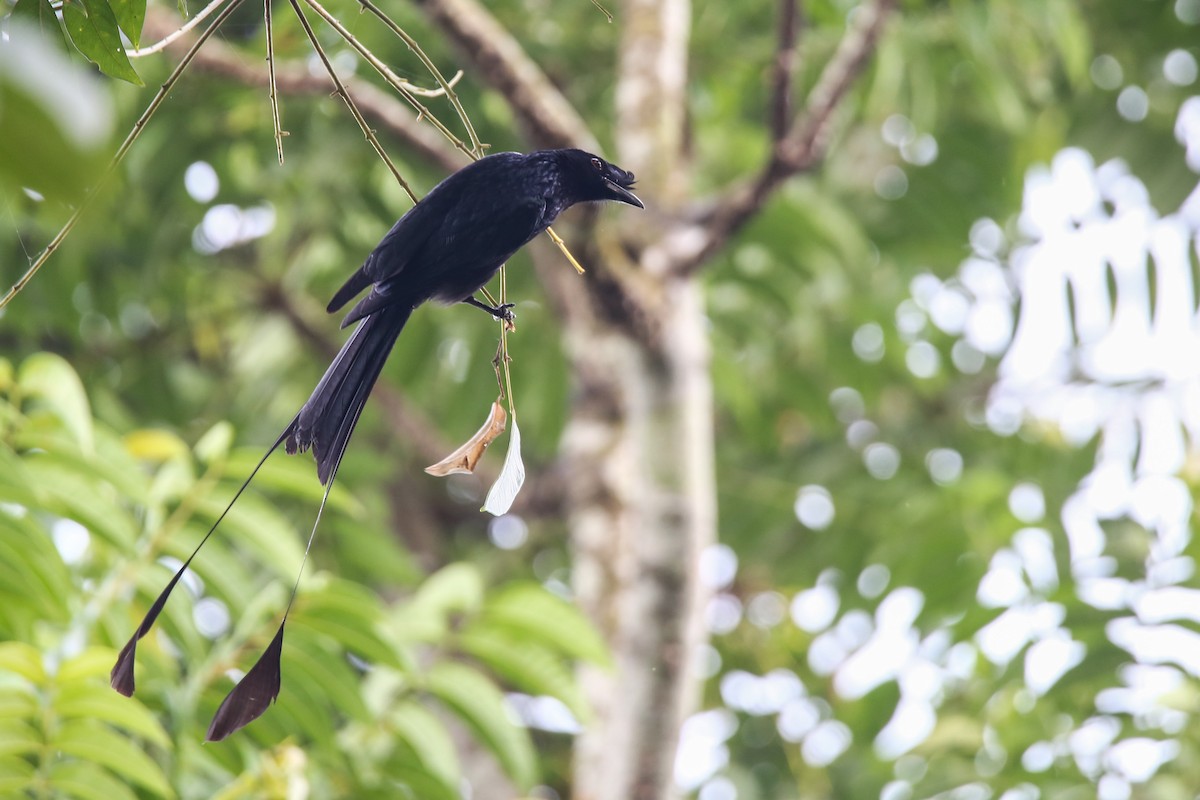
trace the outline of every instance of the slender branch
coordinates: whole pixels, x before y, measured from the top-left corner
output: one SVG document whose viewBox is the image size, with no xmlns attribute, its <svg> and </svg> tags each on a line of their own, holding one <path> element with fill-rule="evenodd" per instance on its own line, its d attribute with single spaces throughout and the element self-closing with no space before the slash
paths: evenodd
<svg viewBox="0 0 1200 800">
<path fill-rule="evenodd" d="M 797 46 L 797 35 L 804 13 L 798 8 L 799 0 L 781 0 L 779 16 L 779 35 L 772 78 L 772 97 L 770 109 L 770 128 L 773 139 L 777 142 L 784 138 L 792 111 L 791 106 L 792 81 L 798 59 Z"/>
<path fill-rule="evenodd" d="M 383 148 L 374 132 L 347 91 L 344 84 L 338 76 L 301 8 L 299 0 L 289 1 L 311 44 L 317 53 L 329 76 L 336 87 L 336 92 L 343 100 L 371 146 L 388 167 L 396 180 L 415 205 L 420 199 L 401 174 Z"/>
<path fill-rule="evenodd" d="M 409 87 L 408 83 L 402 80 L 372 52 L 354 37 L 352 33 L 334 16 L 315 0 L 303 1 L 320 16 L 393 87 L 410 106 L 417 111 L 418 120 L 426 120 L 431 124 L 457 148 L 472 158 L 477 158 L 472 148 L 465 143 L 451 131 L 427 108 L 419 101 Z"/>
<path fill-rule="evenodd" d="M 434 78 L 447 97 L 467 132 L 473 154 L 477 157 L 483 157 L 485 146 L 480 140 L 466 112 L 453 88 L 453 83 L 446 80 L 434 62 L 428 57 L 419 43 L 369 0 L 358 0 L 364 8 L 379 19 L 401 39 L 418 58 Z"/>
<path fill-rule="evenodd" d="M 530 141 L 541 147 L 562 147 L 575 146 L 593 150 L 598 149 L 596 138 L 575 108 L 528 55 L 509 31 L 499 24 L 486 8 L 475 0 L 416 0 L 418 4 L 456 46 L 463 57 L 474 66 L 478 76 L 506 98 Z"/>
<path fill-rule="evenodd" d="M 841 41 L 833 57 L 822 72 L 808 99 L 804 109 L 793 125 L 780 150 L 780 158 L 794 171 L 806 169 L 823 156 L 827 146 L 827 132 L 835 111 L 864 69 L 875 48 L 884 25 L 896 4 L 896 0 L 876 0 L 869 5 L 860 7 L 853 17 L 851 27 Z"/>
<path fill-rule="evenodd" d="M 213 12 L 227 0 L 213 0 L 206 7 L 171 33 L 167 34 L 151 45 L 133 50 L 126 51 L 126 55 L 131 58 L 138 58 L 153 54 L 161 51 L 186 34 Z M 269 31 L 270 10 L 268 1 L 267 16 L 267 23 Z"/>
<path fill-rule="evenodd" d="M 273 40 L 272 11 L 272 0 L 264 0 L 264 10 L 267 71 L 268 71 L 269 97 L 272 114 L 274 132 L 278 161 L 281 167 L 284 163 L 283 138 L 287 133 L 282 131 L 277 93 Z"/>
<path fill-rule="evenodd" d="M 360 78 L 352 76 L 344 79 L 344 84 L 363 114 L 419 153 L 421 160 L 435 164 L 445 171 L 453 171 L 462 167 L 466 160 L 462 154 L 456 153 L 434 129 L 418 123 L 417 117 L 391 94 Z M 249 63 L 239 52 L 217 40 L 210 42 L 194 60 L 193 70 L 219 76 L 249 86 L 269 87 L 268 69 Z M 285 95 L 325 95 L 336 88 L 328 75 L 313 75 L 305 64 L 276 62 L 276 91 Z M 152 7 L 146 21 L 146 31 L 173 29 L 178 19 L 168 12 Z"/>
<path fill-rule="evenodd" d="M 179 78 L 205 42 L 233 12 L 238 6 L 241 0 L 228 0 L 228 4 L 185 54 L 138 119 L 114 155 L 105 171 L 87 193 L 60 230 L 20 278 L 0 300 L 0 309 L 4 308 L 28 283 L 58 248 L 73 229 L 82 214 L 109 180 L 145 127 L 147 123 L 166 98 Z"/>
<path fill-rule="evenodd" d="M 802 110 L 784 137 L 778 141 L 768 161 L 757 176 L 732 188 L 703 214 L 664 237 L 662 246 L 666 251 L 663 256 L 670 261 L 672 270 L 679 274 L 690 274 L 698 269 L 757 213 L 783 182 L 798 173 L 812 168 L 824 157 L 829 143 L 829 129 L 835 113 L 864 69 L 896 4 L 896 0 L 874 0 L 858 9 L 831 60 L 827 63 Z"/>
</svg>

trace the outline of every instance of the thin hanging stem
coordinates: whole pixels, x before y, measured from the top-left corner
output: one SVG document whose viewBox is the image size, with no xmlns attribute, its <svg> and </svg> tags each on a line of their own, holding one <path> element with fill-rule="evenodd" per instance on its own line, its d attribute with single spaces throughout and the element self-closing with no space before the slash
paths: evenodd
<svg viewBox="0 0 1200 800">
<path fill-rule="evenodd" d="M 436 65 L 427 55 L 416 40 L 412 37 L 370 0 L 359 0 L 360 5 L 379 19 L 401 39 L 418 58 L 443 90 L 467 132 L 473 153 L 478 157 L 483 157 L 485 147 L 479 139 L 475 130 L 451 83 L 447 82 Z"/>
<path fill-rule="evenodd" d="M 351 34 L 346 27 L 315 0 L 303 1 L 320 16 L 394 88 L 417 112 L 418 120 L 426 119 L 458 149 L 472 159 L 478 158 L 474 150 L 459 138 L 424 105 L 419 101 L 407 82 L 402 80 L 385 64 Z"/>
<path fill-rule="evenodd" d="M 74 228 L 83 212 L 107 183 L 152 116 L 159 108 L 179 78 L 201 47 L 238 6 L 241 0 L 218 0 L 229 3 L 198 38 L 160 88 L 118 149 L 104 172 L 86 194 L 59 231 L 21 277 L 0 300 L 1 310 L 27 285 Z"/>
<path fill-rule="evenodd" d="M 273 48 L 272 0 L 264 0 L 264 14 L 266 47 L 268 70 L 269 95 L 272 114 L 278 161 L 281 167 L 284 163 L 283 137 L 289 134 L 281 129 L 280 111 L 277 94 L 275 66 Z"/>
<path fill-rule="evenodd" d="M 299 4 L 299 0 L 289 0 L 295 13 L 312 45 L 317 53 L 336 88 L 336 92 L 343 100 L 374 150 L 389 168 L 397 181 L 414 203 L 418 202 L 418 197 L 383 149 L 375 134 L 350 96 L 341 80 L 338 76 Z M 305 0 L 312 6 L 312 0 Z"/>
</svg>

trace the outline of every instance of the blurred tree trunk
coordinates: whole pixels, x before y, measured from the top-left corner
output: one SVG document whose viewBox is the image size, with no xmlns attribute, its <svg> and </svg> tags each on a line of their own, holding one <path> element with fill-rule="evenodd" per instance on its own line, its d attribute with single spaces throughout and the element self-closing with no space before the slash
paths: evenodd
<svg viewBox="0 0 1200 800">
<path fill-rule="evenodd" d="M 656 800 L 673 796 L 673 760 L 682 721 L 697 708 L 700 687 L 695 656 L 707 636 L 702 616 L 705 598 L 695 567 L 700 551 L 715 540 L 712 395 L 702 294 L 693 278 L 665 270 L 653 261 L 652 230 L 680 204 L 687 186 L 682 150 L 690 0 L 626 0 L 621 10 L 622 36 L 617 87 L 616 161 L 637 174 L 639 189 L 654 200 L 647 214 L 624 217 L 622 227 L 632 231 L 633 248 L 601 241 L 603 269 L 639 276 L 636 293 L 612 309 L 610 287 L 593 284 L 592 313 L 575 317 L 567 335 L 568 350 L 578 385 L 562 447 L 570 478 L 568 502 L 576 599 L 607 638 L 615 660 L 612 671 L 584 667 L 582 683 L 597 716 L 577 738 L 573 773 L 576 800 Z"/>
</svg>

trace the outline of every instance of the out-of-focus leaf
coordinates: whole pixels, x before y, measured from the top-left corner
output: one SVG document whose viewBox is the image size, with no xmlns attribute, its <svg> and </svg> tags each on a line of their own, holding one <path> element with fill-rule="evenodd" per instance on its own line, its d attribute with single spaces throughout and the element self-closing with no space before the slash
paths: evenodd
<svg viewBox="0 0 1200 800">
<path fill-rule="evenodd" d="M 99 722 L 85 719 L 75 719 L 64 721 L 54 737 L 53 746 L 62 752 L 102 766 L 161 797 L 174 797 L 173 793 L 160 766 L 139 747 Z"/>
<path fill-rule="evenodd" d="M 442 615 L 454 612 L 464 613 L 474 611 L 481 605 L 483 598 L 483 581 L 477 567 L 468 563 L 454 563 L 443 568 L 425 580 L 403 613 L 407 613 L 411 610 L 420 613 L 430 613 Z"/>
<path fill-rule="evenodd" d="M 24 791 L 32 785 L 35 769 L 32 763 L 21 758 L 9 757 L 0 757 L 0 796 L 9 797 L 23 797 L 28 796 L 28 792 Z"/>
<path fill-rule="evenodd" d="M 512 421 L 508 450 L 499 476 L 487 494 L 482 510 L 497 516 L 507 513 L 520 490 L 525 478 L 525 471 L 521 455 L 521 442 L 519 428 L 514 414 Z"/>
<path fill-rule="evenodd" d="M 493 402 L 489 415 L 483 424 L 470 439 L 445 458 L 433 465 L 426 467 L 425 471 L 432 475 L 442 477 L 454 474 L 470 474 L 474 472 L 475 467 L 489 445 L 505 431 L 507 414 L 498 399 Z"/>
<path fill-rule="evenodd" d="M 571 670 L 555 655 L 544 647 L 502 635 L 485 628 L 464 633 L 458 640 L 463 650 L 480 661 L 516 688 L 534 695 L 551 695 L 562 701 L 580 722 L 587 722 L 591 715 L 591 711 Z"/>
<path fill-rule="evenodd" d="M 524 790 L 532 786 L 537 776 L 537 765 L 532 743 L 526 729 L 515 724 L 510 717 L 502 694 L 487 678 L 466 666 L 451 662 L 443 662 L 435 665 L 428 674 L 427 689 L 463 720 L 498 759 L 507 774 Z"/>
<path fill-rule="evenodd" d="M 71 683 L 61 687 L 54 697 L 52 708 L 62 719 L 91 719 L 109 723 L 116 727 L 140 736 L 163 748 L 170 748 L 171 742 L 165 730 L 155 717 L 138 700 L 122 697 L 114 692 L 108 685 L 95 683 Z"/>
<path fill-rule="evenodd" d="M 234 428 L 228 421 L 220 421 L 203 434 L 194 446 L 195 455 L 203 463 L 210 464 L 227 456 L 234 440 Z"/>
<path fill-rule="evenodd" d="M 357 656 L 369 662 L 397 667 L 401 667 L 402 663 L 395 649 L 386 642 L 379 631 L 383 616 L 376 597 L 360 587 L 343 580 L 332 580 L 322 590 L 307 593 L 291 616 L 296 625 L 329 635 Z"/>
<path fill-rule="evenodd" d="M 53 41 L 56 45 L 67 46 L 67 40 L 54 9 L 49 0 L 17 0 L 12 9 L 13 18 L 23 19 L 34 25 L 47 41 Z"/>
<path fill-rule="evenodd" d="M 36 685 L 43 685 L 47 679 L 41 655 L 37 649 L 27 643 L 15 641 L 0 643 L 0 670 L 5 670 L 17 674 Z"/>
<path fill-rule="evenodd" d="M 0 720 L 0 755 L 7 756 L 18 755 L 38 751 L 43 745 L 41 735 L 33 726 L 23 720 L 13 719 Z"/>
<path fill-rule="evenodd" d="M 32 692 L 27 690 L 24 684 L 0 687 L 0 719 L 32 718 L 38 713 L 39 701 Z"/>
<path fill-rule="evenodd" d="M 107 75 L 141 86 L 144 85 L 129 61 L 121 42 L 117 19 L 106 0 L 65 0 L 63 7 L 63 13 L 68 33 L 78 49 Z"/>
<path fill-rule="evenodd" d="M 482 627 L 498 624 L 524 637 L 540 642 L 550 648 L 574 658 L 602 665 L 611 664 L 610 655 L 598 632 L 575 606 L 551 593 L 537 583 L 519 582 L 503 587 L 488 598 L 478 624 Z"/>
<path fill-rule="evenodd" d="M 9 603 L 19 602 L 25 605 L 27 613 L 34 612 L 48 620 L 68 618 L 66 599 L 70 592 L 70 577 L 51 539 L 26 520 L 0 519 L 0 574 L 8 579 L 0 586 L 0 596 L 10 595 Z"/>
<path fill-rule="evenodd" d="M 283 658 L 287 665 L 288 689 L 296 688 L 301 680 L 308 682 L 314 694 L 322 698 L 324 707 L 331 706 L 339 714 L 353 720 L 366 720 L 369 714 L 360 690 L 360 675 L 348 664 L 345 655 L 329 647 L 322 646 L 321 638 L 294 625 Z M 326 723 L 325 735 L 332 735 L 334 726 Z"/>
<path fill-rule="evenodd" d="M 388 719 L 397 734 L 408 743 L 426 769 L 450 787 L 457 787 L 461 780 L 460 768 L 454 742 L 442 722 L 426 708 L 414 702 L 407 701 L 401 703 L 388 713 Z"/>
<path fill-rule="evenodd" d="M 49 197 L 75 198 L 95 180 L 104 163 L 106 144 L 112 132 L 114 116 L 110 97 L 90 79 L 85 69 L 73 63 L 22 16 L 6 20 L 7 36 L 0 40 L 0 183 L 15 191 L 28 186 Z M 48 5 L 45 0 L 35 0 L 41 5 Z"/>
<path fill-rule="evenodd" d="M 60 356 L 50 353 L 38 353 L 27 358 L 22 364 L 18 372 L 17 380 L 22 392 L 37 399 L 48 407 L 74 435 L 81 449 L 87 454 L 94 451 L 94 435 L 90 405 L 81 380 L 73 368 Z"/>
<path fill-rule="evenodd" d="M 98 678 L 107 678 L 110 669 L 117 654 L 113 648 L 103 647 L 89 647 L 77 655 L 63 662 L 56 673 L 56 679 L 60 684 L 64 684 Z"/>
<path fill-rule="evenodd" d="M 68 796 L 80 798 L 84 800 L 134 800 L 137 795 L 123 782 L 118 780 L 96 764 L 77 761 L 60 761 L 52 765 L 50 772 L 50 783 L 57 790 Z"/>
<path fill-rule="evenodd" d="M 161 429 L 139 429 L 131 432 L 124 437 L 123 442 L 130 455 L 139 460 L 161 463 L 188 454 L 187 445 L 173 432 Z"/>
</svg>

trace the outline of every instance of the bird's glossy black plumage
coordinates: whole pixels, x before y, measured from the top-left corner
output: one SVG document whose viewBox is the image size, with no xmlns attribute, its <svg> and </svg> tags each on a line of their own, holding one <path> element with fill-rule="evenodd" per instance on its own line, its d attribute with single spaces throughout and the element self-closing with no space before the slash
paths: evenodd
<svg viewBox="0 0 1200 800">
<path fill-rule="evenodd" d="M 547 228 L 563 210 L 580 202 L 614 200 L 642 207 L 641 201 L 630 191 L 634 175 L 582 150 L 562 149 L 529 153 L 501 153 L 479 160 L 446 178 L 399 220 L 331 300 L 327 310 L 335 312 L 369 286 L 371 291 L 344 317 L 343 326 L 361 321 L 285 434 L 285 446 L 290 454 L 312 447 L 322 484 L 333 476 L 370 391 L 394 343 L 413 309 L 430 299 L 448 303 L 468 301 L 518 249 Z"/>
<path fill-rule="evenodd" d="M 472 297 L 520 247 L 547 228 L 564 209 L 581 202 L 612 200 L 644 207 L 631 190 L 635 175 L 584 151 L 565 149 L 529 153 L 502 153 L 479 160 L 446 178 L 397 222 L 328 304 L 331 314 L 370 286 L 370 290 L 345 317 L 343 325 L 358 324 L 305 404 L 267 452 L 207 534 L 151 606 L 111 670 L 110 682 L 117 691 L 130 696 L 134 690 L 134 664 L 137 642 L 148 633 L 185 570 L 268 457 L 282 442 L 289 453 L 313 449 L 320 483 L 326 484 L 326 497 L 368 396 L 393 346 L 414 308 L 427 301 L 470 302 L 497 313 Z M 208 740 L 221 740 L 260 716 L 279 694 L 281 677 L 280 660 L 290 600 L 277 633 L 260 659 L 221 704 L 208 731 Z"/>
</svg>

